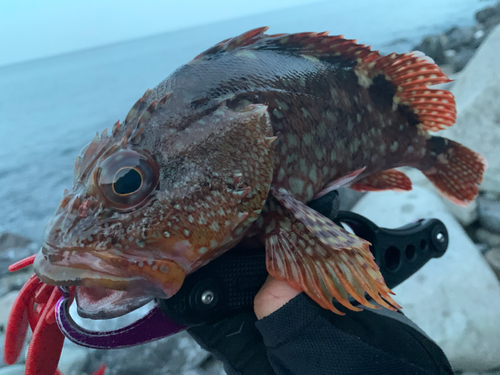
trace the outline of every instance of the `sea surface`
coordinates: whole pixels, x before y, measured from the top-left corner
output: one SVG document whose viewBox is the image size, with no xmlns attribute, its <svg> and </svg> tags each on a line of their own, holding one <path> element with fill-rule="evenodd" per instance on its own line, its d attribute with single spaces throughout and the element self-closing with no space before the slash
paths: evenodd
<svg viewBox="0 0 500 375">
<path fill-rule="evenodd" d="M 118 119 L 123 120 L 129 109 L 147 88 L 153 88 L 176 68 L 219 41 L 259 26 L 269 25 L 272 33 L 330 30 L 331 35 L 342 34 L 385 52 L 401 52 L 409 50 L 427 34 L 440 32 L 454 25 L 472 25 L 475 10 L 491 5 L 494 1 L 464 0 L 376 1 L 341 1 L 331 0 L 298 7 L 145 38 L 122 43 L 24 63 L 0 67 L 0 231 L 14 232 L 29 237 L 38 243 L 42 241 L 45 225 L 57 207 L 65 188 L 71 189 L 74 161 L 82 147 L 92 139 L 95 133 L 111 127 Z"/>
</svg>

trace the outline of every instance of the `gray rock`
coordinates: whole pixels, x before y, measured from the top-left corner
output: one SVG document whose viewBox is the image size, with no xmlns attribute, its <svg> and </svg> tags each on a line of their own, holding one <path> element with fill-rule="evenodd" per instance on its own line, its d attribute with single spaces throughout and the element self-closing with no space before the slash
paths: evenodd
<svg viewBox="0 0 500 375">
<path fill-rule="evenodd" d="M 445 32 L 446 42 L 445 49 L 460 50 L 465 47 L 469 46 L 473 43 L 475 39 L 474 34 L 475 36 L 475 31 L 474 27 L 457 27 L 455 26 Z"/>
<path fill-rule="evenodd" d="M 62 350 L 61 357 L 59 363 L 58 368 L 63 375 L 79 375 L 84 373 L 83 368 L 86 365 L 88 357 L 91 353 L 91 349 L 79 346 L 70 342 L 66 340 Z"/>
<path fill-rule="evenodd" d="M 428 56 L 432 58 L 438 65 L 447 63 L 447 59 L 445 53 L 445 49 L 446 38 L 442 35 L 432 35 L 424 38 L 422 42 L 413 49 L 424 53 Z"/>
<path fill-rule="evenodd" d="M 395 289 L 395 300 L 403 306 L 404 313 L 421 327 L 445 352 L 455 370 L 483 372 L 500 366 L 500 324 L 500 284 L 483 257 L 458 223 L 447 211 L 439 198 L 434 193 L 414 185 L 414 190 L 407 193 L 384 192 L 378 193 L 369 193 L 355 206 L 354 211 L 366 216 L 380 226 L 394 228 L 421 218 L 438 218 L 444 222 L 449 232 L 450 238 L 449 249 L 442 258 L 432 260 L 408 280 Z"/>
<path fill-rule="evenodd" d="M 2 296 L 9 292 L 14 291 L 19 291 L 33 273 L 32 267 L 25 268 L 26 269 L 12 273 L 7 273 L 0 277 L 0 296 Z"/>
<path fill-rule="evenodd" d="M 488 230 L 494 233 L 500 233 L 500 197 L 496 194 L 481 194 L 478 198 L 478 212 L 480 223 Z"/>
<path fill-rule="evenodd" d="M 479 49 L 476 54 L 458 77 L 452 89 L 456 99 L 458 115 L 456 124 L 450 128 L 442 132 L 443 136 L 451 138 L 480 153 L 486 158 L 489 166 L 485 174 L 481 189 L 500 193 L 500 140 L 500 71 L 498 62 L 500 47 L 500 27 L 496 27 Z"/>
<path fill-rule="evenodd" d="M 32 242 L 29 238 L 23 237 L 13 233 L 12 233 L 5 232 L 0 234 L 0 251 L 2 252 L 12 248 L 21 248 L 25 247 L 31 243 Z"/>
<path fill-rule="evenodd" d="M 449 60 L 449 65 L 450 63 L 452 67 L 454 72 L 458 72 L 464 69 L 467 64 L 473 57 L 476 51 L 470 48 L 466 47 L 464 48 L 463 48 L 459 51 Z"/>
<path fill-rule="evenodd" d="M 477 12 L 475 16 L 477 21 L 486 29 L 484 30 L 489 30 L 493 28 L 500 23 L 500 3 L 498 3 L 494 6 L 488 7 L 484 9 Z"/>
<path fill-rule="evenodd" d="M 498 4 L 497 6 L 493 6 L 485 8 L 476 12 L 475 17 L 477 21 L 478 22 L 482 24 L 488 21 L 489 19 L 497 16 L 500 15 L 500 10 Z"/>
<path fill-rule="evenodd" d="M 0 369 L 0 375 L 24 375 L 25 373 L 25 366 L 21 364 L 18 364 L 16 365 L 4 367 Z"/>
<path fill-rule="evenodd" d="M 492 269 L 495 273 L 498 279 L 500 280 L 500 247 L 489 250 L 485 255 L 485 258 Z"/>
<path fill-rule="evenodd" d="M 493 233 L 488 231 L 483 228 L 478 228 L 475 232 L 476 241 L 480 243 L 485 244 L 489 247 L 495 247 L 500 246 L 500 234 Z"/>
<path fill-rule="evenodd" d="M 8 273 L 8 266 L 13 263 L 37 252 L 38 246 L 28 238 L 12 233 L 5 232 L 0 234 L 0 277 Z"/>
<path fill-rule="evenodd" d="M 8 319 L 14 302 L 18 295 L 18 292 L 14 291 L 7 294 L 0 298 L 0 331 L 4 332 L 7 325 Z"/>
</svg>

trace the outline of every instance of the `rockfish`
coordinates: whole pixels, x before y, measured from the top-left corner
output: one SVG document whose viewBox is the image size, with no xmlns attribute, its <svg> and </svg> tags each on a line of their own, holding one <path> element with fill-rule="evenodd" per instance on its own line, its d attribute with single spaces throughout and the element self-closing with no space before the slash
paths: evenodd
<svg viewBox="0 0 500 375">
<path fill-rule="evenodd" d="M 106 130 L 84 148 L 75 165 L 73 189 L 65 195 L 47 229 L 45 241 L 34 263 L 38 278 L 51 285 L 76 285 L 79 314 L 99 319 L 123 315 L 156 297 L 169 298 L 179 290 L 185 277 L 228 250 L 245 237 L 253 236 L 265 243 L 267 272 L 306 293 L 320 306 L 342 314 L 332 303 L 333 298 L 351 310 L 360 310 L 349 302 L 349 295 L 367 307 L 373 307 L 366 295 L 391 310 L 396 306 L 369 249 L 369 243 L 348 232 L 304 204 L 343 185 L 358 191 L 411 190 L 411 180 L 395 167 L 408 166 L 420 169 L 444 196 L 461 205 L 475 199 L 486 165 L 481 156 L 456 142 L 429 134 L 454 124 L 457 115 L 452 93 L 429 86 L 450 81 L 437 65 L 419 52 L 383 56 L 366 46 L 326 32 L 266 35 L 267 28 L 259 28 L 219 43 L 180 68 L 137 101 L 121 124 L 118 120 L 108 135 Z"/>
</svg>

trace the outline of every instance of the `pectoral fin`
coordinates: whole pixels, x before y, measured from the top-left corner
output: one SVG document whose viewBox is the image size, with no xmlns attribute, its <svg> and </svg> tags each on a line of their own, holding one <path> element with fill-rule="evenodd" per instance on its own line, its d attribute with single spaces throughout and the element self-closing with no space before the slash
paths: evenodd
<svg viewBox="0 0 500 375">
<path fill-rule="evenodd" d="M 365 292 L 382 306 L 394 310 L 393 306 L 400 307 L 390 298 L 391 291 L 386 285 L 369 249 L 370 243 L 348 232 L 317 212 L 298 201 L 283 189 L 272 191 L 275 198 L 269 201 L 269 213 L 272 218 L 266 228 L 266 262 L 268 272 L 275 277 L 286 280 L 292 287 L 302 290 L 319 305 L 336 313 L 343 315 L 332 303 L 332 297 L 350 310 L 360 311 L 348 301 L 349 294 L 365 307 L 378 308 L 366 300 Z"/>
</svg>

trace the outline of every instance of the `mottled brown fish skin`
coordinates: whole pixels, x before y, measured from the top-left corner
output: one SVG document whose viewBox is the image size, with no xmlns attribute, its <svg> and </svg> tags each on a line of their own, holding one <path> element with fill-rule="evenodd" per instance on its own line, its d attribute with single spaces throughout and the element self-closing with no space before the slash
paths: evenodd
<svg viewBox="0 0 500 375">
<path fill-rule="evenodd" d="M 279 137 L 275 144 L 275 161 L 273 186 L 286 188 L 300 201 L 309 201 L 327 183 L 356 169 L 367 167 L 360 178 L 375 172 L 399 166 L 416 164 L 424 155 L 428 134 L 415 126 L 404 107 L 394 111 L 392 107 L 392 93 L 394 89 L 391 84 L 383 79 L 379 89 L 367 89 L 360 87 L 352 63 L 339 58 L 321 60 L 307 56 L 301 56 L 264 50 L 244 50 L 225 53 L 216 58 L 209 55 L 180 68 L 148 95 L 141 107 L 147 107 L 149 103 L 160 98 L 167 92 L 172 92 L 170 99 L 157 113 L 144 132 L 145 138 L 159 141 L 157 158 L 166 162 L 171 154 L 172 144 L 181 141 L 175 134 L 189 126 L 208 111 L 214 111 L 222 102 L 230 108 L 241 108 L 250 103 L 263 103 L 268 105 L 274 134 Z"/>
</svg>

